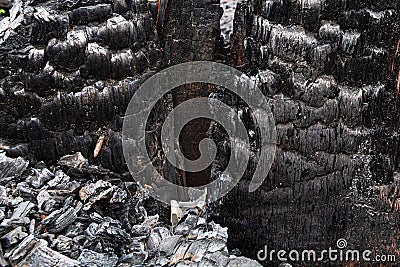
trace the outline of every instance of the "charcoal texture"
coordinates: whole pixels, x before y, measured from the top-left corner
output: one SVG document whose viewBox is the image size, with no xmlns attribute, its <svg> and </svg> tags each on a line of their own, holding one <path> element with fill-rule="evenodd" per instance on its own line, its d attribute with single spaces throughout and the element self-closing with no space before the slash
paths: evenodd
<svg viewBox="0 0 400 267">
<path fill-rule="evenodd" d="M 125 170 L 121 144 L 121 135 L 122 119 L 129 101 L 140 84 L 160 66 L 162 50 L 154 23 L 154 19 L 149 11 L 147 2 L 132 1 L 128 3 L 116 1 L 77 1 L 38 3 L 31 1 L 17 1 L 10 12 L 10 16 L 0 22 L 0 43 L 3 59 L 0 64 L 3 71 L 1 83 L 1 104 L 0 137 L 7 140 L 7 155 L 27 156 L 36 160 L 54 161 L 67 154 L 76 151 L 81 151 L 84 156 L 92 160 L 94 156 L 92 151 L 98 138 L 107 135 L 104 147 L 96 160 L 106 167 L 116 170 Z"/>
<path fill-rule="evenodd" d="M 208 225 L 204 206 L 188 210 L 176 225 L 171 227 L 159 221 L 159 215 L 149 216 L 143 205 L 147 195 L 127 176 L 121 143 L 122 120 L 128 103 L 142 82 L 170 61 L 174 64 L 183 61 L 194 60 L 196 56 L 211 60 L 219 37 L 219 20 L 221 13 L 217 1 L 210 8 L 201 2 L 188 5 L 179 22 L 170 21 L 166 14 L 180 13 L 183 2 L 174 7 L 173 2 L 163 1 L 163 14 L 154 12 L 153 4 L 146 1 L 114 1 L 91 0 L 87 1 L 44 2 L 20 1 L 15 4 L 9 17 L 0 22 L 1 68 L 1 138 L 0 177 L 2 186 L 0 240 L 5 253 L 0 253 L 1 264 L 15 266 L 172 266 L 193 265 L 216 266 L 232 266 L 240 262 L 242 266 L 261 266 L 253 260 L 229 255 L 226 230 L 216 224 Z M 183 56 L 189 49 L 172 46 L 174 38 L 180 38 L 185 47 L 190 47 L 195 40 L 197 44 L 191 55 Z M 158 120 L 166 116 L 166 107 L 159 105 L 154 116 L 156 132 Z M 182 23 L 188 14 L 194 18 L 185 24 L 196 23 L 187 37 Z M 160 146 L 155 135 L 150 137 L 151 152 L 157 154 Z M 211 38 L 204 41 L 200 39 L 205 34 Z M 166 242 L 173 237 L 176 242 Z"/>
<path fill-rule="evenodd" d="M 396 52 L 400 29 L 399 1 L 250 1 L 238 4 L 235 15 L 231 52 L 231 63 L 257 78 L 264 94 L 269 100 L 277 128 L 277 152 L 274 164 L 263 186 L 255 194 L 247 192 L 252 167 L 247 176 L 226 198 L 220 210 L 219 222 L 229 227 L 232 247 L 242 247 L 246 256 L 255 257 L 258 250 L 266 246 L 271 249 L 313 249 L 320 250 L 335 245 L 338 239 L 345 238 L 352 247 L 361 250 L 376 247 L 388 254 L 396 254 L 399 217 L 389 200 L 390 190 L 398 187 L 399 156 L 399 120 L 397 83 L 399 67 Z M 242 104 L 237 109 L 245 109 Z"/>
<path fill-rule="evenodd" d="M 386 254 L 398 254 L 400 153 L 399 130 L 400 2 L 379 0 L 257 0 L 239 2 L 236 8 L 231 37 L 222 37 L 220 27 L 221 10 L 219 1 L 181 1 L 69 0 L 65 1 L 16 1 L 8 16 L 0 21 L 0 239 L 0 264 L 58 266 L 128 266 L 146 264 L 157 266 L 260 266 L 253 261 L 229 254 L 227 247 L 240 248 L 244 255 L 255 259 L 258 251 L 266 246 L 276 249 L 323 249 L 334 247 L 338 238 L 345 238 L 354 249 L 377 249 Z M 157 105 L 149 122 L 148 139 L 149 150 L 159 171 L 181 185 L 199 185 L 216 178 L 226 165 L 229 149 L 222 128 L 208 121 L 198 121 L 189 125 L 182 137 L 182 150 L 191 158 L 198 157 L 197 143 L 210 134 L 219 144 L 216 167 L 197 174 L 179 172 L 165 162 L 159 138 L 162 121 L 173 107 L 192 97 L 205 96 L 217 97 L 235 108 L 248 128 L 252 147 L 250 164 L 245 176 L 234 190 L 210 210 L 211 218 L 229 228 L 229 241 L 226 230 L 215 224 L 210 224 L 203 209 L 190 209 L 170 227 L 158 222 L 158 216 L 149 216 L 143 206 L 145 191 L 136 188 L 128 174 L 121 145 L 121 128 L 126 107 L 141 83 L 159 70 L 172 65 L 193 60 L 220 61 L 239 69 L 255 80 L 269 102 L 275 119 L 277 132 L 277 151 L 275 161 L 262 187 L 254 193 L 248 193 L 248 185 L 257 164 L 258 142 L 257 127 L 248 108 L 241 100 L 222 89 L 205 85 L 191 84 L 173 91 Z"/>
<path fill-rule="evenodd" d="M 237 262 L 246 267 L 257 267 L 262 265 L 249 259 L 230 255 L 227 246 L 227 229 L 207 220 L 206 203 L 183 209 L 176 225 L 172 226 L 161 221 L 158 214 L 151 216 L 144 207 L 145 201 L 148 197 L 146 190 L 125 178 L 110 171 L 91 164 L 79 153 L 62 157 L 56 166 L 46 166 L 42 163 L 32 166 L 20 168 L 21 162 L 5 156 L 0 159 L 0 163 L 9 163 L 0 165 L 0 171 L 8 175 L 0 178 L 0 182 L 5 185 L 0 187 L 1 207 L 0 239 L 1 245 L 0 261 L 3 266 L 91 266 L 120 267 L 136 265 L 143 266 L 172 266 L 192 265 L 215 266 L 234 266 Z M 31 183 L 44 175 L 48 177 L 40 185 Z"/>
</svg>

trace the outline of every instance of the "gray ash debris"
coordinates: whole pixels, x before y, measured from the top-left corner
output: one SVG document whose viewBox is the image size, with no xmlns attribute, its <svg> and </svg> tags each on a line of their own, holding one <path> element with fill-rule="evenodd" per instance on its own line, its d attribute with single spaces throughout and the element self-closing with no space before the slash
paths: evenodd
<svg viewBox="0 0 400 267">
<path fill-rule="evenodd" d="M 46 166 L 42 163 L 32 163 L 22 158 L 12 158 L 0 153 L 0 266 L 95 266 L 99 267 L 152 266 L 260 266 L 257 262 L 230 254 L 227 248 L 227 229 L 206 220 L 206 205 L 195 201 L 192 207 L 180 207 L 178 202 L 174 207 L 175 217 L 174 226 L 167 225 L 160 220 L 160 215 L 148 215 L 144 205 L 147 193 L 135 183 L 127 181 L 124 177 L 101 167 L 89 165 L 88 161 L 79 153 L 61 157 L 56 166 Z"/>
</svg>

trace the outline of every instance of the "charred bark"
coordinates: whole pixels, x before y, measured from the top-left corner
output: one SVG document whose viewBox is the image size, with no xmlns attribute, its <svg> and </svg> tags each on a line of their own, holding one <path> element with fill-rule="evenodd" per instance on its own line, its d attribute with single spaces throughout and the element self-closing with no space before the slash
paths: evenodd
<svg viewBox="0 0 400 267">
<path fill-rule="evenodd" d="M 399 1 L 338 1 L 334 0 L 316 1 L 256 0 L 239 4 L 236 10 L 231 47 L 231 64 L 257 78 L 265 95 L 269 99 L 277 125 L 278 149 L 274 165 L 264 185 L 254 194 L 249 194 L 247 186 L 256 162 L 251 162 L 248 173 L 232 193 L 225 198 L 218 219 L 230 228 L 230 245 L 255 258 L 255 253 L 266 246 L 278 249 L 324 249 L 334 245 L 337 239 L 345 237 L 353 248 L 376 249 L 397 254 L 399 215 L 399 122 L 398 95 L 400 16 Z M 153 2 L 142 1 L 75 0 L 62 2 L 44 1 L 23 1 L 14 6 L 10 17 L 0 21 L 0 116 L 0 138 L 5 140 L 7 154 L 13 157 L 26 155 L 35 160 L 54 161 L 64 155 L 79 151 L 91 162 L 113 170 L 126 171 L 121 144 L 122 119 L 129 101 L 141 82 L 160 68 L 193 60 L 215 60 L 220 38 L 219 23 L 220 14 L 219 1 L 162 1 L 159 11 Z M 181 136 L 182 151 L 193 160 L 199 156 L 197 148 L 209 128 L 209 121 L 198 120 L 188 126 Z M 154 110 L 148 142 L 150 154 L 156 155 L 160 148 L 159 125 L 170 107 L 161 104 Z M 209 95 L 213 88 L 206 85 L 192 84 L 173 91 L 173 104 L 177 105 L 190 98 Z M 209 168 L 201 173 L 181 175 L 178 182 L 192 186 L 207 183 L 211 174 Z M 222 95 L 239 110 L 246 108 L 236 97 Z M 100 136 L 105 140 L 98 157 L 93 152 Z M 245 112 L 245 125 L 252 125 L 251 116 Z M 52 255 L 52 251 L 44 250 L 39 253 Z"/>
<path fill-rule="evenodd" d="M 251 178 L 251 172 L 225 200 L 221 210 L 220 222 L 230 227 L 231 247 L 241 247 L 247 256 L 256 257 L 256 253 L 266 245 L 271 249 L 311 249 L 320 250 L 334 246 L 339 238 L 345 238 L 354 250 L 375 248 L 383 252 L 397 254 L 398 230 L 399 219 L 396 194 L 389 193 L 398 188 L 399 169 L 399 120 L 397 83 L 399 66 L 395 54 L 400 33 L 399 29 L 400 17 L 398 1 L 387 2 L 377 1 L 329 1 L 250 1 L 238 5 L 235 16 L 232 44 L 232 63 L 258 78 L 264 93 L 269 99 L 276 122 L 278 137 L 278 148 L 274 165 L 263 186 L 255 193 L 248 193 L 247 183 Z"/>
<path fill-rule="evenodd" d="M 142 81 L 160 67 L 162 55 L 153 16 L 150 12 L 148 1 L 96 1 L 37 2 L 21 1 L 16 3 L 11 11 L 11 15 L 0 22 L 1 64 L 1 101 L 0 138 L 5 139 L 9 154 L 14 156 L 29 154 L 32 159 L 50 161 L 54 162 L 57 158 L 75 151 L 81 151 L 89 160 L 114 170 L 126 170 L 122 152 L 121 139 L 122 119 L 129 101 Z M 95 160 L 93 151 L 99 136 L 105 136 L 104 146 Z"/>
</svg>

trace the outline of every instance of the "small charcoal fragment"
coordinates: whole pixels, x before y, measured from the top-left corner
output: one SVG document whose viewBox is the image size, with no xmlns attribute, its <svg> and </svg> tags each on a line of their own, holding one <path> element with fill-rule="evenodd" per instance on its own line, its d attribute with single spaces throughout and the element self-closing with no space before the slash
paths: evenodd
<svg viewBox="0 0 400 267">
<path fill-rule="evenodd" d="M 7 248 L 12 246 L 16 244 L 27 236 L 28 236 L 28 234 L 22 231 L 22 227 L 20 226 L 10 232 L 2 236 L 0 239 L 3 246 L 3 247 Z"/>
<path fill-rule="evenodd" d="M 118 261 L 118 257 L 115 254 L 111 253 L 99 253 L 89 250 L 84 249 L 86 250 L 83 250 L 78 259 L 77 259 L 83 267 L 90 267 L 94 266 L 99 267 L 110 267 L 115 266 Z"/>
</svg>

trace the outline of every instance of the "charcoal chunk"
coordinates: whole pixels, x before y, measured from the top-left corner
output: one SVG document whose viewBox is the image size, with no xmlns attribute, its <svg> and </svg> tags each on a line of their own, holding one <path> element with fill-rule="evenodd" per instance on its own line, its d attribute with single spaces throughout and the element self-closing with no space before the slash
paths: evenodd
<svg viewBox="0 0 400 267">
<path fill-rule="evenodd" d="M 15 159 L 7 157 L 4 153 L 0 153 L 0 179 L 6 178 L 12 176 L 17 176 L 22 174 L 26 169 L 28 165 L 28 161 L 27 161 L 20 157 Z"/>
<path fill-rule="evenodd" d="M 14 266 L 43 266 L 47 267 L 62 266 L 75 267 L 79 266 L 79 262 L 71 259 L 51 249 L 47 246 L 47 242 L 41 239 L 37 239 L 32 235 L 30 235 L 24 239 L 13 252 L 10 257 L 10 263 Z"/>
<path fill-rule="evenodd" d="M 28 236 L 28 234 L 22 231 L 22 227 L 20 226 L 10 232 L 2 236 L 0 239 L 2 243 L 2 246 L 6 248 L 10 247 L 18 243 L 26 237 Z"/>
<path fill-rule="evenodd" d="M 104 253 L 99 253 L 84 249 L 77 260 L 80 262 L 81 266 L 85 266 L 90 267 L 94 266 L 101 267 L 109 267 L 116 266 L 117 262 L 118 262 L 118 258 L 115 254 L 111 253 L 108 254 Z"/>
</svg>

